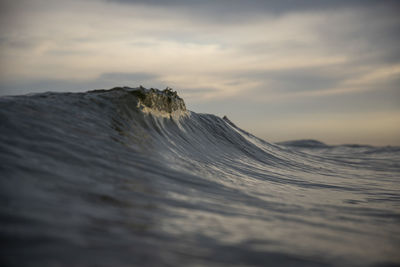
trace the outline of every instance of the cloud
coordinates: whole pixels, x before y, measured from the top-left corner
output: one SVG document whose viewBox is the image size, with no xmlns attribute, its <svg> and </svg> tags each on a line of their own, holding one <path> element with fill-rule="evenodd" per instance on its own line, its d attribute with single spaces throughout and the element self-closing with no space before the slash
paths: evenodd
<svg viewBox="0 0 400 267">
<path fill-rule="evenodd" d="M 315 27 L 315 32 L 323 44 L 326 44 L 327 51 L 331 53 L 337 53 L 339 52 L 351 55 L 351 60 L 358 64 L 392 63 L 400 61 L 400 50 L 397 44 L 400 40 L 400 17 L 397 15 L 399 10 L 400 4 L 396 8 L 390 9 L 390 4 L 389 6 L 372 9 L 367 9 L 357 10 L 350 12 L 340 12 L 331 15 L 331 20 L 320 21 Z"/>
<path fill-rule="evenodd" d="M 21 79 L 17 81 L 5 82 L 4 81 L 0 82 L 0 95 L 15 95 L 30 92 L 59 91 L 67 92 L 70 91 L 86 91 L 96 89 L 109 89 L 118 86 L 124 86 L 137 87 L 140 85 L 147 87 L 152 87 L 156 86 L 162 88 L 163 83 L 159 79 L 157 75 L 149 73 L 122 73 L 115 72 L 111 73 L 104 73 L 92 79 Z"/>
<path fill-rule="evenodd" d="M 308 67 L 267 71 L 244 73 L 243 75 L 248 79 L 253 81 L 257 80 L 266 87 L 256 89 L 258 93 L 262 93 L 262 91 L 266 91 L 270 94 L 284 93 L 282 94 L 310 91 L 330 90 L 330 88 L 338 86 L 342 81 L 351 77 L 355 72 L 340 71 L 340 65 L 334 66 Z"/>
<path fill-rule="evenodd" d="M 243 13 L 251 13 L 253 14 L 258 12 L 267 13 L 276 13 L 280 14 L 290 12 L 317 11 L 330 9 L 335 10 L 343 8 L 351 8 L 363 6 L 370 6 L 374 7 L 382 5 L 398 7 L 398 2 L 394 0 L 379 1 L 375 0 L 340 0 L 332 1 L 310 0 L 298 0 L 294 1 L 288 0 L 271 0 L 267 1 L 261 0 L 254 0 L 250 2 L 245 0 L 221 0 L 217 1 L 213 0 L 205 0 L 201 1 L 193 0 L 107 0 L 110 2 L 114 2 L 126 4 L 144 5 L 153 6 L 161 6 L 164 8 L 181 8 L 190 9 L 193 11 L 215 11 L 210 13 L 212 14 L 218 12 L 223 16 L 227 14 L 233 15 Z"/>
<path fill-rule="evenodd" d="M 138 73 L 116 72 L 112 72 L 110 73 L 104 73 L 100 75 L 99 80 L 114 81 L 112 82 L 125 81 L 131 82 L 136 81 L 145 81 L 154 80 L 158 78 L 158 76 L 154 74 L 146 73 Z"/>
</svg>

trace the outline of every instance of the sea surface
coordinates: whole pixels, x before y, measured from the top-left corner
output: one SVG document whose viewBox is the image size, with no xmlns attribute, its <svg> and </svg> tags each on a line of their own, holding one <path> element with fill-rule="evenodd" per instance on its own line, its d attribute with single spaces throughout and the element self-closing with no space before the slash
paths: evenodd
<svg viewBox="0 0 400 267">
<path fill-rule="evenodd" d="M 400 147 L 376 147 L 356 145 L 328 146 L 317 141 L 307 140 L 275 144 L 262 140 L 239 128 L 226 117 L 187 111 L 183 101 L 173 92 L 124 87 L 83 93 L 48 93 L 0 97 L 0 266 L 191 266 L 400 266 Z"/>
</svg>

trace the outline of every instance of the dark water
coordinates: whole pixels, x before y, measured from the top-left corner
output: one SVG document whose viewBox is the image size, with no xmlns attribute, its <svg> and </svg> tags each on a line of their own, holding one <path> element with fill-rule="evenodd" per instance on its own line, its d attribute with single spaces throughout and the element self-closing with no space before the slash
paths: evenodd
<svg viewBox="0 0 400 267">
<path fill-rule="evenodd" d="M 122 88 L 117 90 L 85 93 L 50 93 L 0 98 L 0 216 L 1 266 L 391 266 L 400 265 L 400 149 L 396 147 L 339 146 L 333 147 L 311 142 L 276 145 L 261 140 L 238 128 L 228 120 L 212 115 L 184 111 L 184 106 L 174 95 L 145 98 L 133 89 Z M 174 111 L 172 116 L 162 110 Z M 144 104 L 138 109 L 138 99 Z"/>
</svg>

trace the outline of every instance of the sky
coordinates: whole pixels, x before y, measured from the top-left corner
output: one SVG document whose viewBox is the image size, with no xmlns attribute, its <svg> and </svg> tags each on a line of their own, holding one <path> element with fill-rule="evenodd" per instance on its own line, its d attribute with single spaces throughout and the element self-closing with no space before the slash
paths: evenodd
<svg viewBox="0 0 400 267">
<path fill-rule="evenodd" d="M 400 145 L 400 6 L 400 1 L 314 0 L 219 0 L 68 0 L 0 0 L 0 95 L 15 95 L 46 91 L 77 92 L 119 86 L 164 88 L 168 86 L 178 91 L 190 110 L 201 113 L 211 113 L 220 116 L 226 115 L 238 126 L 270 142 L 300 139 L 316 139 L 329 144 L 343 144 Z"/>
</svg>

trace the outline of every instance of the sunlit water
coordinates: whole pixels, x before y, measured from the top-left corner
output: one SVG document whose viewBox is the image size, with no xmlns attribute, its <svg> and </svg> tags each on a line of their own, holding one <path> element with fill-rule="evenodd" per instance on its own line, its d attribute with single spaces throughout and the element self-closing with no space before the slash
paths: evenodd
<svg viewBox="0 0 400 267">
<path fill-rule="evenodd" d="M 213 115 L 183 112 L 170 117 L 158 112 L 141 111 L 137 106 L 137 98 L 131 93 L 133 89 L 124 88 L 116 91 L 83 93 L 50 93 L 0 98 L 0 210 L 1 266 L 304 266 L 387 266 L 400 264 L 400 149 L 395 147 L 338 146 L 332 147 L 277 145 L 263 141 L 238 128 L 228 120 Z"/>
</svg>

